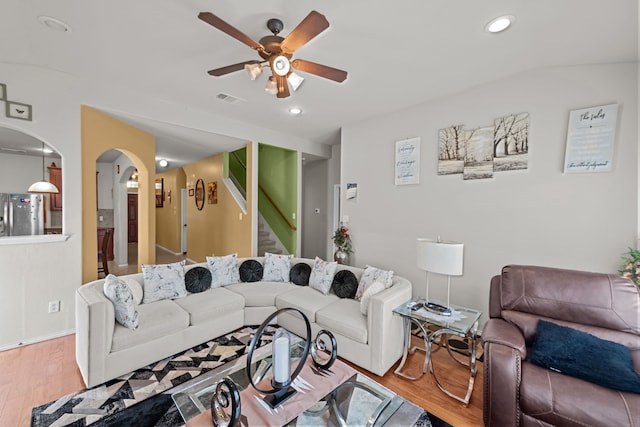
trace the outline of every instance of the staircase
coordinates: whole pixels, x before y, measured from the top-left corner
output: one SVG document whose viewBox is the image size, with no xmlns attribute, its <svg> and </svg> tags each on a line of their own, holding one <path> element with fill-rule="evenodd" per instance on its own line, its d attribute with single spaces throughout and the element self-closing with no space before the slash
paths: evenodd
<svg viewBox="0 0 640 427">
<path fill-rule="evenodd" d="M 258 226 L 258 245 L 257 256 L 264 256 L 264 253 L 267 252 L 275 254 L 280 254 L 287 253 L 283 246 L 277 239 L 271 230 L 265 222 L 261 215 L 259 215 Z"/>
</svg>

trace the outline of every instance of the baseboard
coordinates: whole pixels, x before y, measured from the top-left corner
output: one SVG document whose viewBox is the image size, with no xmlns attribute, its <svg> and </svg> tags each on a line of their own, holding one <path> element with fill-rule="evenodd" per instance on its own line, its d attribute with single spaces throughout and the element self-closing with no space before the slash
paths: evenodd
<svg viewBox="0 0 640 427">
<path fill-rule="evenodd" d="M 163 245 L 156 244 L 156 247 L 168 252 L 175 256 L 179 256 L 183 255 L 182 252 L 175 252 L 167 248 L 162 246 Z"/>
<path fill-rule="evenodd" d="M 38 337 L 15 344 L 11 344 L 4 346 L 0 347 L 0 351 L 3 351 L 12 349 L 49 340 L 73 334 L 75 334 L 75 329 L 67 329 L 69 330 L 60 331 L 56 333 L 49 335 Z"/>
</svg>

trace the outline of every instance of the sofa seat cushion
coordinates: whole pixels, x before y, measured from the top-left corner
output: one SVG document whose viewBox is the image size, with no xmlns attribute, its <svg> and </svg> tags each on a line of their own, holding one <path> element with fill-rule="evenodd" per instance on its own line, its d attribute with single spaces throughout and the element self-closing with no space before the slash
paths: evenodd
<svg viewBox="0 0 640 427">
<path fill-rule="evenodd" d="M 204 292 L 189 295 L 185 298 L 173 301 L 190 315 L 190 325 L 198 325 L 216 318 L 224 317 L 228 313 L 233 312 L 242 311 L 244 307 L 244 301 L 241 295 L 229 291 L 225 288 L 219 287 L 217 288 L 212 288 Z"/>
<path fill-rule="evenodd" d="M 319 326 L 363 344 L 367 344 L 368 337 L 367 328 L 367 317 L 362 315 L 360 311 L 360 303 L 352 299 L 340 299 L 317 311 L 316 316 L 316 322 Z"/>
<path fill-rule="evenodd" d="M 133 330 L 127 328 L 117 323 L 115 325 L 111 348 L 111 352 L 114 352 L 138 346 L 156 339 L 162 338 L 185 329 L 189 327 L 189 314 L 173 301 L 169 300 L 162 300 L 151 303 L 138 305 L 139 324 L 137 329 Z"/>
<path fill-rule="evenodd" d="M 276 308 L 294 308 L 299 310 L 306 315 L 310 322 L 316 322 L 316 312 L 321 309 L 339 300 L 337 296 L 331 293 L 327 295 L 323 295 L 314 289 L 309 287 L 296 287 L 293 290 L 277 295 L 275 301 Z"/>
<path fill-rule="evenodd" d="M 280 294 L 285 293 L 295 288 L 295 285 L 289 282 L 278 282 L 260 281 L 262 282 L 246 283 L 239 283 L 227 286 L 226 289 L 238 294 L 244 298 L 244 306 L 249 307 L 274 307 L 275 305 L 276 296 Z"/>
<path fill-rule="evenodd" d="M 525 361 L 522 365 L 522 375 L 519 400 L 523 413 L 551 425 L 615 426 L 622 425 L 631 425 L 629 417 L 630 408 L 640 408 L 640 394 L 621 392 L 593 384 L 589 382 L 552 371 Z M 606 410 L 595 410 L 590 402 L 598 402 L 598 408 L 606 408 Z"/>
</svg>

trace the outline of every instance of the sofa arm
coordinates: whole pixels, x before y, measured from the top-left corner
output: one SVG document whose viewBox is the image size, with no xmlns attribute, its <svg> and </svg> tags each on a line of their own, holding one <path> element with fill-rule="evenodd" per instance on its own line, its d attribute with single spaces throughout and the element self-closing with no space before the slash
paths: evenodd
<svg viewBox="0 0 640 427">
<path fill-rule="evenodd" d="M 520 412 L 519 401 L 521 378 L 521 364 L 526 355 L 526 348 L 523 335 L 518 328 L 501 319 L 489 319 L 483 328 L 482 339 L 484 350 L 484 389 L 483 414 L 485 426 L 516 426 L 520 424 Z"/>
<path fill-rule="evenodd" d="M 403 322 L 401 317 L 393 314 L 393 309 L 410 300 L 412 295 L 412 285 L 406 278 L 394 277 L 395 282 L 392 287 L 372 296 L 369 302 L 367 320 L 368 338 L 371 354 L 371 367 L 370 371 L 377 375 L 381 376 L 402 356 L 403 342 Z"/>
<path fill-rule="evenodd" d="M 110 352 L 115 325 L 115 316 L 113 304 L 103 295 L 103 279 L 80 286 L 76 292 L 76 361 L 86 386 L 90 387 L 104 381 L 105 365 L 106 357 Z"/>
<path fill-rule="evenodd" d="M 522 359 L 525 359 L 527 355 L 527 351 L 524 336 L 520 330 L 516 326 L 501 319 L 491 319 L 485 323 L 482 333 L 482 337 L 483 347 L 487 343 L 493 343 L 502 345 L 513 349 L 517 351 Z"/>
</svg>

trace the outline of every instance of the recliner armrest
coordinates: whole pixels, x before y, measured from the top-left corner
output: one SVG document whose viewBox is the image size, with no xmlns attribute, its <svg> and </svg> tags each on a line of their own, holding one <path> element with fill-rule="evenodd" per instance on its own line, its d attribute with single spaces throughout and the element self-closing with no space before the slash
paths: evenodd
<svg viewBox="0 0 640 427">
<path fill-rule="evenodd" d="M 527 351 L 524 336 L 520 330 L 516 326 L 501 319 L 491 319 L 485 323 L 482 333 L 482 337 L 483 347 L 487 343 L 493 343 L 506 346 L 516 350 L 520 353 L 522 359 L 526 359 Z"/>
<path fill-rule="evenodd" d="M 484 387 L 483 414 L 485 426 L 490 427 L 515 426 L 520 425 L 520 419 L 521 415 L 519 403 L 522 361 L 527 354 L 524 337 L 518 328 L 502 319 L 493 318 L 486 323 L 481 336 L 484 349 Z"/>
</svg>

